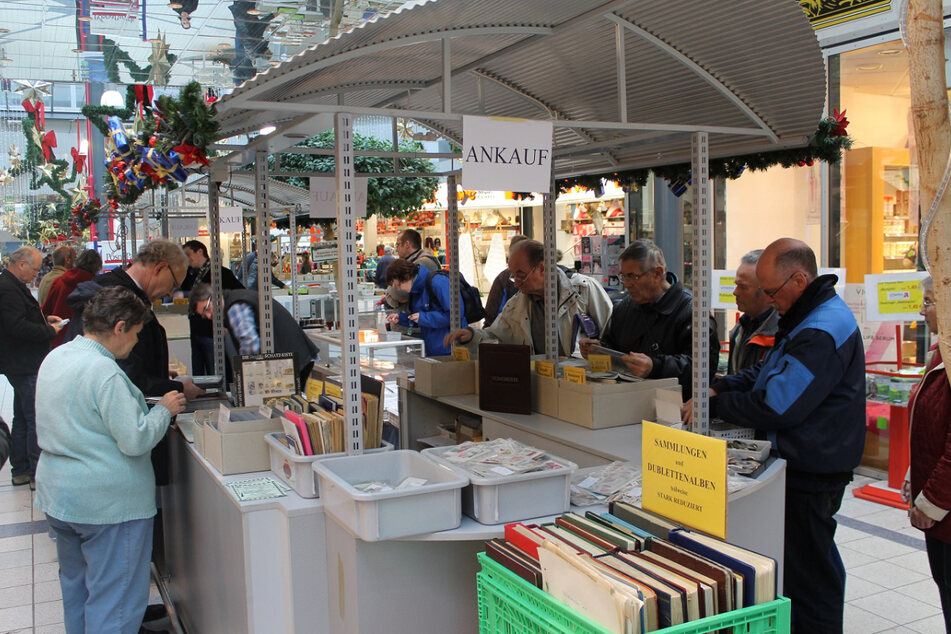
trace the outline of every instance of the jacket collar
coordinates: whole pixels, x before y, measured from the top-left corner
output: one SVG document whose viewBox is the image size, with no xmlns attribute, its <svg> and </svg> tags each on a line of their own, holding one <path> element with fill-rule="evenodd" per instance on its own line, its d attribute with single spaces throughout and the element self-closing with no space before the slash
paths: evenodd
<svg viewBox="0 0 951 634">
<path fill-rule="evenodd" d="M 803 293 L 786 314 L 781 316 L 778 323 L 779 327 L 777 340 L 782 338 L 791 331 L 808 315 L 818 306 L 835 296 L 834 284 L 838 281 L 837 276 L 831 274 L 819 276 L 807 286 Z"/>
<path fill-rule="evenodd" d="M 27 286 L 17 277 L 8 269 L 4 269 L 0 274 L 6 277 L 12 281 L 15 285 L 19 289 L 32 297 L 32 294 Z"/>
<path fill-rule="evenodd" d="M 641 304 L 642 309 L 643 307 L 663 315 L 669 315 L 673 313 L 678 306 L 685 291 L 674 272 L 666 271 L 666 281 L 670 283 L 670 287 L 666 290 L 662 296 L 652 303 L 646 304 Z"/>
</svg>

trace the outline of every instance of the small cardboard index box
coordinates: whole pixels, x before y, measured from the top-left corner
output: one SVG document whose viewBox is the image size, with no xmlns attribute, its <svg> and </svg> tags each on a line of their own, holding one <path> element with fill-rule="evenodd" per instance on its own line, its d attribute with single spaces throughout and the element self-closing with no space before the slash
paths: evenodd
<svg viewBox="0 0 951 634">
<path fill-rule="evenodd" d="M 236 420 L 221 421 L 214 419 L 199 427 L 198 431 L 202 436 L 200 447 L 203 456 L 223 475 L 229 475 L 270 470 L 269 451 L 264 439 L 266 432 L 284 432 L 280 417 L 265 419 L 262 415 L 250 420 Z M 259 408 L 255 407 L 232 408 L 231 412 L 257 412 Z"/>
<path fill-rule="evenodd" d="M 676 377 L 635 382 L 576 384 L 563 379 L 559 380 L 558 401 L 558 418 L 577 425 L 594 429 L 607 428 L 640 423 L 644 420 L 655 420 L 655 398 L 657 389 L 679 389 Z"/>
<path fill-rule="evenodd" d="M 432 357 L 417 358 L 414 365 L 415 373 L 415 390 L 424 395 L 433 397 L 470 394 L 476 393 L 477 375 L 476 362 L 470 361 L 454 361 L 451 356 L 436 356 Z"/>
</svg>

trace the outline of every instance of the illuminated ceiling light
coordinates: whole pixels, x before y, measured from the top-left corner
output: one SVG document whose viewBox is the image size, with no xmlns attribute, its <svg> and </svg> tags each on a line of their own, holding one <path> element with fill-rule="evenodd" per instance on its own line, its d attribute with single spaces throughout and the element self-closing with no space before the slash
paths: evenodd
<svg viewBox="0 0 951 634">
<path fill-rule="evenodd" d="M 899 55 L 903 53 L 902 49 L 884 49 L 878 52 L 878 54 L 883 55 Z"/>
<path fill-rule="evenodd" d="M 103 106 L 120 108 L 125 105 L 125 100 L 121 94 L 116 90 L 107 90 L 102 95 L 100 99 L 100 106 Z"/>
<path fill-rule="evenodd" d="M 8 57 L 6 53 L 4 48 L 0 48 L 0 63 L 7 64 L 12 62 L 13 60 Z"/>
<path fill-rule="evenodd" d="M 75 48 L 71 49 L 71 52 L 76 53 L 82 53 L 83 51 L 82 49 L 77 47 L 78 48 Z"/>
<path fill-rule="evenodd" d="M 263 127 L 258 131 L 262 135 L 268 135 L 272 133 L 276 130 L 276 126 L 272 125 L 268 125 Z"/>
<path fill-rule="evenodd" d="M 179 2 L 175 1 L 173 1 L 168 4 L 168 8 L 175 10 L 176 9 L 180 9 L 184 6 Z"/>
<path fill-rule="evenodd" d="M 857 70 L 862 71 L 874 71 L 881 70 L 884 66 L 881 64 L 865 64 L 857 66 Z"/>
<path fill-rule="evenodd" d="M 10 29 L 6 28 L 0 27 L 0 34 L 5 34 L 10 32 Z"/>
<path fill-rule="evenodd" d="M 256 16 L 262 14 L 261 10 L 260 10 L 256 8 L 251 8 L 253 9 L 249 9 L 246 11 L 247 15 Z"/>
<path fill-rule="evenodd" d="M 81 22 L 87 22 L 91 21 L 91 17 L 87 15 L 82 15 L 77 18 Z"/>
</svg>

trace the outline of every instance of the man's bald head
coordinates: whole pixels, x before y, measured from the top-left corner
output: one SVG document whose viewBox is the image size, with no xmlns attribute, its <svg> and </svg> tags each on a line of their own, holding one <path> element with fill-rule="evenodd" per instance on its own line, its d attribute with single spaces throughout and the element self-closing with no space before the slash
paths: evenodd
<svg viewBox="0 0 951 634">
<path fill-rule="evenodd" d="M 780 314 L 784 315 L 803 294 L 808 286 L 817 278 L 817 267 L 815 255 L 811 248 L 802 241 L 790 238 L 782 238 L 771 243 L 764 250 L 756 266 L 756 277 L 763 292 Z"/>
<path fill-rule="evenodd" d="M 818 277 L 817 263 L 814 251 L 804 242 L 791 238 L 781 238 L 767 246 L 760 258 L 761 263 L 764 259 L 781 274 L 789 275 L 797 271 L 803 272 L 810 283 Z"/>
</svg>

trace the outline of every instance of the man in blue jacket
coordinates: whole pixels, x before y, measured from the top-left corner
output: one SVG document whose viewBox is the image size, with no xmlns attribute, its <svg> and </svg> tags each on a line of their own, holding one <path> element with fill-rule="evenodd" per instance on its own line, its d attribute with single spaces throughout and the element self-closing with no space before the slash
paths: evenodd
<svg viewBox="0 0 951 634">
<path fill-rule="evenodd" d="M 835 275 L 818 276 L 815 254 L 805 243 L 785 237 L 768 245 L 757 264 L 756 276 L 765 295 L 781 315 L 774 348 L 755 366 L 716 381 L 711 390 L 710 413 L 728 422 L 765 431 L 778 455 L 787 461 L 784 567 L 784 592 L 792 601 L 793 631 L 820 634 L 842 632 L 844 601 L 845 569 L 834 542 L 835 520 L 845 489 L 863 453 L 865 430 L 865 363 L 861 333 L 849 308 L 834 292 Z M 691 420 L 692 402 L 685 406 L 684 419 Z"/>
</svg>

